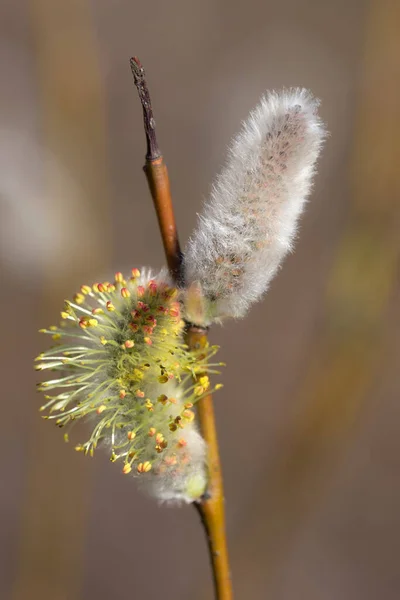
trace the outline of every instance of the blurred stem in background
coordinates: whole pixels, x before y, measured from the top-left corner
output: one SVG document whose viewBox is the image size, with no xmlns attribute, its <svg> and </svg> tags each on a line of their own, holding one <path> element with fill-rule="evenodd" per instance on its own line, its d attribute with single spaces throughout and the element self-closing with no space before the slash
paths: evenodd
<svg viewBox="0 0 400 600">
<path fill-rule="evenodd" d="M 327 278 L 327 294 L 316 338 L 308 353 L 311 358 L 296 399 L 299 412 L 286 436 L 283 452 L 259 490 L 254 493 L 254 504 L 248 507 L 247 513 L 252 515 L 233 549 L 233 569 L 247 574 L 245 578 L 238 578 L 237 597 L 246 597 L 246 584 L 252 580 L 256 597 L 261 598 L 271 592 L 275 575 L 287 557 L 298 528 L 318 506 L 336 465 L 342 460 L 350 442 L 353 429 L 362 416 L 368 394 L 382 365 L 385 348 L 385 333 L 390 302 L 396 289 L 400 249 L 399 227 L 400 215 L 400 180 L 397 172 L 400 159 L 400 133 L 399 126 L 400 84 L 398 73 L 400 46 L 398 27 L 400 20 L 400 5 L 390 0 L 374 0 L 370 5 L 366 26 L 363 66 L 360 84 L 353 155 L 350 167 L 351 188 L 352 194 L 347 223 L 333 258 L 333 267 Z M 264 548 L 262 568 L 251 552 L 257 545 Z"/>
<path fill-rule="evenodd" d="M 54 199 L 54 210 L 61 215 L 72 208 L 73 198 L 54 168 L 54 158 L 74 178 L 82 192 L 79 206 L 76 211 L 82 220 L 89 212 L 91 227 L 90 241 L 77 234 L 64 250 L 68 259 L 63 267 L 58 269 L 47 266 L 42 282 L 42 316 L 45 321 L 51 313 L 56 320 L 63 296 L 94 271 L 102 272 L 106 267 L 109 254 L 107 244 L 109 233 L 107 227 L 106 143 L 105 139 L 104 96 L 88 3 L 84 0 L 30 0 L 30 16 L 35 48 L 40 114 L 41 141 L 45 151 L 44 155 L 52 159 L 44 164 L 44 193 Z M 19 550 L 13 595 L 14 600 L 42 599 L 67 600 L 78 597 L 81 584 L 84 543 L 88 514 L 87 507 L 90 482 L 90 465 L 71 454 L 71 448 L 61 445 L 57 429 L 50 428 L 39 418 L 36 402 L 32 402 L 32 412 L 26 415 L 31 418 L 26 485 L 23 495 Z M 57 452 L 50 451 L 57 446 Z"/>
</svg>

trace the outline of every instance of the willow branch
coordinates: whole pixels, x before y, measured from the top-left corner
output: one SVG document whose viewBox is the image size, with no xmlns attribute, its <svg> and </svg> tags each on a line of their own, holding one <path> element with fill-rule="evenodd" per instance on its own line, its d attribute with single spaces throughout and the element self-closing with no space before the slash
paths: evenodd
<svg viewBox="0 0 400 600">
<path fill-rule="evenodd" d="M 157 141 L 155 127 L 155 123 L 150 96 L 145 77 L 145 72 L 137 56 L 130 59 L 130 64 L 135 83 L 141 103 L 143 111 L 143 117 L 147 146 L 146 160 L 154 160 L 162 156 Z"/>
<path fill-rule="evenodd" d="M 198 403 L 198 413 L 202 434 L 207 443 L 208 454 L 207 459 L 209 477 L 207 491 L 195 505 L 199 513 L 207 538 L 217 600 L 232 600 L 232 588 L 228 553 L 225 528 L 225 516 L 223 482 L 212 396 L 209 394 Z M 187 328 L 186 342 L 191 350 L 203 348 L 208 344 L 207 331 L 193 325 Z"/>
<path fill-rule="evenodd" d="M 146 161 L 144 169 L 152 196 L 161 234 L 169 270 L 174 280 L 180 283 L 181 279 L 181 268 L 182 258 L 172 204 L 169 180 L 167 169 L 157 143 L 155 124 L 150 96 L 145 77 L 145 72 L 138 58 L 134 57 L 130 59 L 131 68 L 142 106 L 144 126 L 147 145 Z"/>
<path fill-rule="evenodd" d="M 225 528 L 223 483 L 212 396 L 209 395 L 198 402 L 198 412 L 202 433 L 207 444 L 208 486 L 206 493 L 195 504 L 200 516 L 207 537 L 217 600 L 232 600 L 232 591 Z M 146 163 L 144 168 L 153 200 L 161 233 L 168 266 L 172 276 L 178 285 L 183 283 L 182 258 L 173 209 L 168 174 L 166 167 L 157 142 L 152 106 L 144 70 L 138 58 L 134 57 L 130 62 L 133 75 L 143 110 L 143 117 L 147 146 Z M 208 343 L 206 330 L 189 324 L 186 331 L 186 342 L 191 350 L 205 347 Z"/>
</svg>

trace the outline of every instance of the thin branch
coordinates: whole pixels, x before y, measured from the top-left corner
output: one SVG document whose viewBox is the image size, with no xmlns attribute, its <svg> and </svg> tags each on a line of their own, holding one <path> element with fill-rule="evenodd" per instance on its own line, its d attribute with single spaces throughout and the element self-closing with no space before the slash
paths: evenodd
<svg viewBox="0 0 400 600">
<path fill-rule="evenodd" d="M 155 121 L 153 115 L 151 100 L 145 76 L 145 72 L 143 67 L 137 57 L 132 57 L 130 60 L 130 64 L 135 83 L 143 109 L 143 117 L 147 146 L 146 160 L 154 160 L 162 156 L 157 142 L 155 128 Z"/>
<path fill-rule="evenodd" d="M 155 208 L 169 269 L 172 276 L 177 283 L 181 283 L 181 268 L 182 258 L 172 203 L 169 180 L 167 169 L 158 145 L 151 101 L 144 70 L 138 58 L 134 57 L 129 60 L 143 110 L 143 116 L 147 147 L 146 161 L 144 169 L 149 185 Z"/>
<path fill-rule="evenodd" d="M 203 497 L 194 504 L 199 513 L 207 537 L 217 600 L 232 600 L 232 591 L 226 539 L 225 526 L 223 484 L 212 397 L 210 394 L 198 402 L 198 413 L 202 432 L 208 448 L 208 488 Z M 158 219 L 168 265 L 171 273 L 178 285 L 182 285 L 183 280 L 182 267 L 182 256 L 179 244 L 171 197 L 168 173 L 158 146 L 151 102 L 143 68 L 138 58 L 131 58 L 131 68 L 142 105 L 147 147 L 145 170 Z M 189 324 L 186 331 L 186 342 L 191 350 L 207 346 L 207 331 Z"/>
<path fill-rule="evenodd" d="M 207 491 L 204 495 L 195 505 L 198 511 L 206 533 L 212 566 L 216 598 L 220 600 L 232 600 L 232 587 L 225 527 L 225 518 L 223 480 L 219 452 L 215 417 L 212 396 L 208 395 L 198 403 L 198 413 L 202 434 L 207 443 L 208 454 L 207 461 L 209 478 Z M 207 331 L 192 325 L 187 329 L 186 342 L 192 351 L 207 346 Z"/>
</svg>

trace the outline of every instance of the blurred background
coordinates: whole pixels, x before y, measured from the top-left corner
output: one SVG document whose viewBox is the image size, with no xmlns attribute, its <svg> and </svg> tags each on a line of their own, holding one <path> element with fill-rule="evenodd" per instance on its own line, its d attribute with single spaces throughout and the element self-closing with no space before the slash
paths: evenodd
<svg viewBox="0 0 400 600">
<path fill-rule="evenodd" d="M 265 89 L 298 86 L 310 88 L 322 101 L 321 114 L 330 132 L 310 203 L 302 221 L 299 243 L 265 298 L 245 320 L 212 330 L 212 341 L 221 345 L 220 357 L 227 362 L 224 388 L 215 398 L 226 489 L 227 526 L 237 600 L 394 600 L 400 598 L 400 380 L 398 369 L 400 350 L 399 294 L 400 140 L 400 2 L 391 0 L 245 0 L 180 0 L 143 2 L 123 0 L 2 0 L 0 4 L 0 159 L 1 376 L 2 386 L 0 433 L 0 597 L 12 600 L 211 599 L 212 585 L 203 533 L 193 508 L 162 508 L 139 493 L 135 484 L 99 452 L 94 460 L 86 459 L 64 443 L 60 431 L 39 418 L 32 361 L 45 342 L 36 330 L 56 320 L 64 299 L 85 283 L 134 266 L 161 266 L 165 260 L 143 171 L 145 147 L 141 111 L 129 66 L 129 57 L 137 53 L 145 66 L 152 95 L 160 143 L 169 168 L 181 241 L 188 239 L 212 179 L 222 164 L 229 140 Z"/>
</svg>

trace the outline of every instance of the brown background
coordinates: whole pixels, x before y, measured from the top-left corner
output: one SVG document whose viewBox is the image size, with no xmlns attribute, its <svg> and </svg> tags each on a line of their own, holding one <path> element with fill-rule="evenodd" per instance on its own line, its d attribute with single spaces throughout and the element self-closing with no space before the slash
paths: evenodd
<svg viewBox="0 0 400 600">
<path fill-rule="evenodd" d="M 400 342 L 398 311 L 400 107 L 400 7 L 398 1 L 258 0 L 183 0 L 140 2 L 121 0 L 2 0 L 0 7 L 0 129 L 1 373 L 0 468 L 0 597 L 14 600 L 203 599 L 213 597 L 203 535 L 192 508 L 163 508 L 139 494 L 134 483 L 100 455 L 87 461 L 62 442 L 62 435 L 38 417 L 32 363 L 43 342 L 36 329 L 56 319 L 63 300 L 81 284 L 131 266 L 163 265 L 163 254 L 142 168 L 144 150 L 140 108 L 132 83 L 128 59 L 135 52 L 146 66 L 155 108 L 160 143 L 168 163 L 182 242 L 189 236 L 212 178 L 222 163 L 227 143 L 265 88 L 308 86 L 322 101 L 321 113 L 330 132 L 295 254 L 289 258 L 264 301 L 255 307 L 247 319 L 212 331 L 226 363 L 225 388 L 215 397 L 227 498 L 228 533 L 236 599 L 257 600 L 394 600 L 400 597 L 399 443 L 400 417 L 398 362 Z"/>
</svg>

